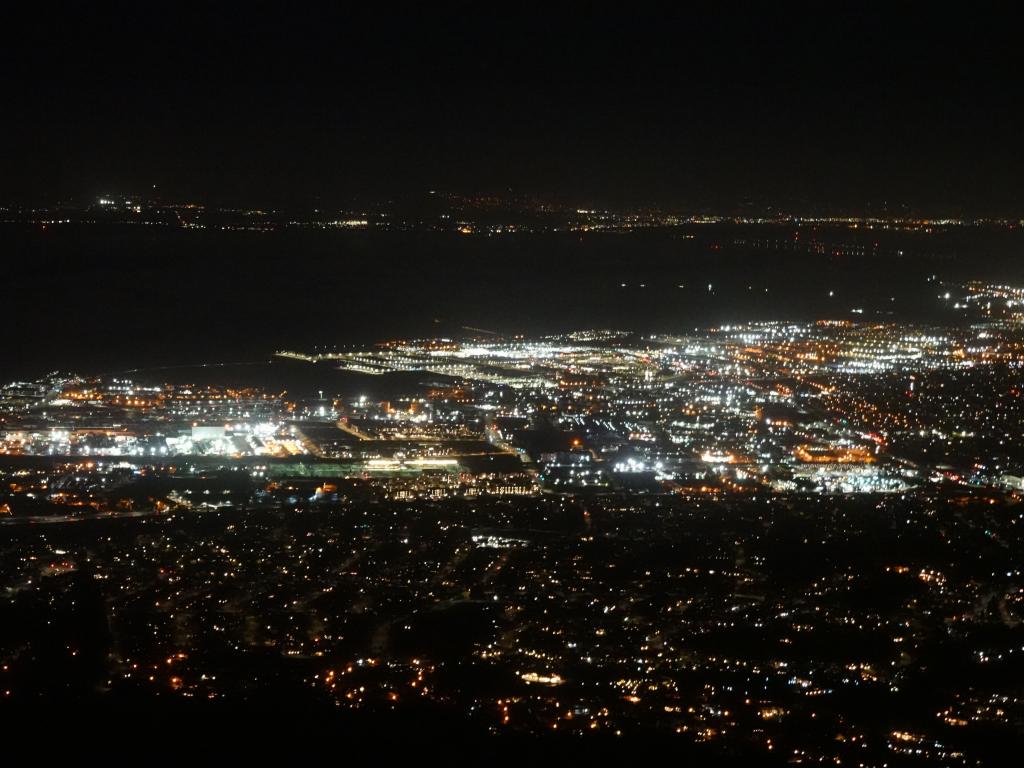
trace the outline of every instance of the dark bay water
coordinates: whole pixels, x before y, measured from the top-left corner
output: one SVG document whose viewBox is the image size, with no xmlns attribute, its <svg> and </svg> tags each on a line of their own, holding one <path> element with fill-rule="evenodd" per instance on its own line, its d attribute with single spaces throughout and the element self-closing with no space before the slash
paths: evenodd
<svg viewBox="0 0 1024 768">
<path fill-rule="evenodd" d="M 545 333 L 591 327 L 673 332 L 737 320 L 840 318 L 944 322 L 937 284 L 928 278 L 955 280 L 979 278 L 1024 284 L 1024 235 L 1019 231 L 964 228 L 937 234 L 774 227 L 710 226 L 616 234 L 522 234 L 490 237 L 418 232 L 344 232 L 294 229 L 277 232 L 194 231 L 161 227 L 80 225 L 40 227 L 0 225 L 0 254 L 3 269 L 0 380 L 39 375 L 54 369 L 96 372 L 169 365 L 266 360 L 275 349 L 370 342 L 388 338 L 459 334 L 466 327 L 504 333 Z M 810 240 L 821 243 L 824 253 L 807 252 Z"/>
</svg>

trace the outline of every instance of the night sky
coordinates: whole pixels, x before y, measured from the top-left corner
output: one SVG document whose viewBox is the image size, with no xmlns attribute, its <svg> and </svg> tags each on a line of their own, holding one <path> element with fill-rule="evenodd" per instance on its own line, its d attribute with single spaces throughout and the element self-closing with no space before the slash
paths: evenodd
<svg viewBox="0 0 1024 768">
<path fill-rule="evenodd" d="M 1018 25 L 993 13 L 922 3 L 894 15 L 890 4 L 852 4 L 827 12 L 824 4 L 774 4 L 755 12 L 739 4 L 581 4 L 554 12 L 547 3 L 386 6 L 379 10 L 294 4 L 121 4 L 72 2 L 37 6 L 28 17 L 8 11 L 0 38 L 3 102 L 0 201 L 9 204 L 156 190 L 163 199 L 193 198 L 215 203 L 307 206 L 428 189 L 546 195 L 584 203 L 731 206 L 744 201 L 791 207 L 810 201 L 858 210 L 877 205 L 1016 215 L 1024 210 L 1024 110 L 1019 90 L 1024 61 Z"/>
</svg>

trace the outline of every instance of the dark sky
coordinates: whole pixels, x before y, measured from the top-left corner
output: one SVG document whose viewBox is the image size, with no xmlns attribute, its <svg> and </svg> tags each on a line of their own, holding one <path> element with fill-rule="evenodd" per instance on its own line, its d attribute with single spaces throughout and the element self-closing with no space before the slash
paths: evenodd
<svg viewBox="0 0 1024 768">
<path fill-rule="evenodd" d="M 768 4 L 756 12 L 742 4 L 573 3 L 554 11 L 551 3 L 374 5 L 371 11 L 340 3 L 219 4 L 66 2 L 34 4 L 30 17 L 7 13 L 0 36 L 1 106 L 0 201 L 11 202 L 158 189 L 164 197 L 258 204 L 333 202 L 355 195 L 395 195 L 429 188 L 536 193 L 582 202 L 726 205 L 747 199 L 785 204 L 805 200 L 855 207 L 883 202 L 935 209 L 1024 215 L 1024 109 L 1021 92 L 1024 58 L 1015 21 L 970 3 L 952 12 L 937 4 L 850 3 Z"/>
</svg>

